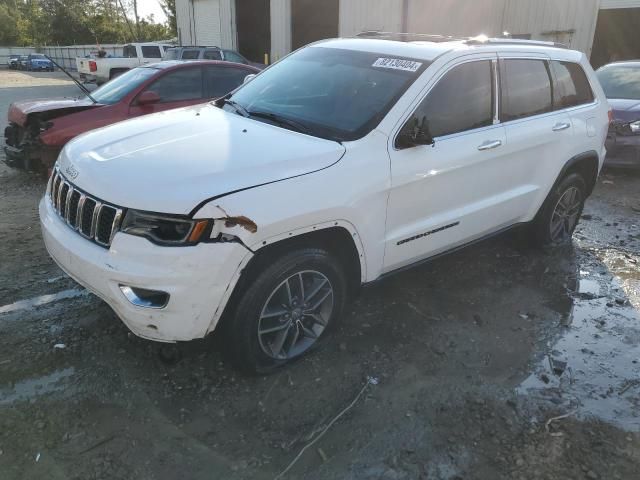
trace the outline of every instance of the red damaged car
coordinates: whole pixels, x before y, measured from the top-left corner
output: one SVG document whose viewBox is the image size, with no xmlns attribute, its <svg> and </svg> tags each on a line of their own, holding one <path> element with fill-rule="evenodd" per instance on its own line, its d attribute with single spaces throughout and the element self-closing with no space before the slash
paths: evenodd
<svg viewBox="0 0 640 480">
<path fill-rule="evenodd" d="M 11 166 L 27 169 L 48 168 L 54 164 L 62 147 L 73 138 L 85 132 L 134 117 L 199 103 L 223 96 L 242 84 L 247 75 L 260 73 L 257 68 L 247 65 L 217 61 L 168 61 L 132 69 L 82 97 L 16 102 L 10 106 L 8 115 L 9 125 L 5 130 L 5 145 L 6 163 Z"/>
</svg>

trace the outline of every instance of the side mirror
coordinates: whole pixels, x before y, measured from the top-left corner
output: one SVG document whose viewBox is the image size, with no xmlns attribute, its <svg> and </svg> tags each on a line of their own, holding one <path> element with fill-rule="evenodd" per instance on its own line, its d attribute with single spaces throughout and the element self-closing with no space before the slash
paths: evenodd
<svg viewBox="0 0 640 480">
<path fill-rule="evenodd" d="M 414 116 L 409 120 L 401 130 L 396 139 L 396 147 L 402 149 L 412 148 L 416 146 L 427 145 L 434 145 L 435 142 L 429 130 L 428 122 L 425 116 L 420 118 Z"/>
<path fill-rule="evenodd" d="M 256 76 L 256 74 L 248 74 L 244 79 L 243 84 L 245 84 L 249 82 L 255 78 Z"/>
<path fill-rule="evenodd" d="M 157 103 L 161 100 L 160 95 L 156 92 L 148 90 L 140 94 L 137 98 L 136 104 L 141 105 L 149 105 Z"/>
</svg>

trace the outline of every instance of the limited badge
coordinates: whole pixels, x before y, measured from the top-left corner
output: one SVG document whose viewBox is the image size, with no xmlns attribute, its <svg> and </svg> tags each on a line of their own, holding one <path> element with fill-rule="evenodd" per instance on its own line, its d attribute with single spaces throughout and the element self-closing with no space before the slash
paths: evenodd
<svg viewBox="0 0 640 480">
<path fill-rule="evenodd" d="M 71 164 L 70 164 L 66 167 L 65 172 L 70 179 L 74 180 L 79 174 L 78 170 Z"/>
<path fill-rule="evenodd" d="M 371 65 L 376 68 L 382 68 L 399 70 L 411 72 L 416 72 L 423 64 L 423 63 L 410 60 L 389 58 L 379 58 Z"/>
</svg>

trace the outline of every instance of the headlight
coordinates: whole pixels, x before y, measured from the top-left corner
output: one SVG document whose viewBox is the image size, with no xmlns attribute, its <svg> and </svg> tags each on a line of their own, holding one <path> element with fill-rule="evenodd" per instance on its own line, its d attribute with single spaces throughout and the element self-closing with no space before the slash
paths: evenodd
<svg viewBox="0 0 640 480">
<path fill-rule="evenodd" d="M 122 223 L 121 232 L 146 238 L 152 242 L 161 245 L 168 245 L 172 246 L 197 244 L 202 239 L 207 238 L 207 233 L 211 230 L 212 220 L 194 220 L 177 216 L 147 213 L 133 210 L 128 210 Z"/>
<path fill-rule="evenodd" d="M 640 121 L 636 121 L 629 124 L 629 126 L 631 130 L 631 132 L 635 134 L 640 133 Z"/>
</svg>

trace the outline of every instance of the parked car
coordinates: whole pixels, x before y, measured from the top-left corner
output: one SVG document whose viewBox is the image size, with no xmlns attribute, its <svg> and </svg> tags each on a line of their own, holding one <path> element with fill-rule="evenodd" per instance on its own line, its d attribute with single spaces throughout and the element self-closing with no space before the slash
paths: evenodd
<svg viewBox="0 0 640 480">
<path fill-rule="evenodd" d="M 17 69 L 20 70 L 28 70 L 28 63 L 29 65 L 28 59 L 29 55 L 21 55 L 18 57 L 17 64 Z"/>
<path fill-rule="evenodd" d="M 153 340 L 169 342 L 192 340 L 222 329 L 236 365 L 252 372 L 268 372 L 310 351 L 336 325 L 348 299 L 361 285 L 515 226 L 526 224 L 538 244 L 555 245 L 569 243 L 586 201 L 593 189 L 604 158 L 609 106 L 585 54 L 544 43 L 488 40 L 413 43 L 364 39 L 340 39 L 315 43 L 288 56 L 217 102 L 136 119 L 91 132 L 70 142 L 61 153 L 39 211 L 45 244 L 50 254 L 69 275 L 104 299 L 135 334 Z"/>
<path fill-rule="evenodd" d="M 253 67 L 223 62 L 207 61 L 189 62 L 173 61 L 135 68 L 92 92 L 90 97 L 67 98 L 16 102 L 10 106 L 8 116 L 9 125 L 5 130 L 5 146 L 6 162 L 12 166 L 30 169 L 52 166 L 61 148 L 70 140 L 79 134 L 129 118 L 194 104 L 219 97 L 233 90 L 243 82 L 246 76 L 259 72 Z"/>
<path fill-rule="evenodd" d="M 9 69 L 14 69 L 14 70 L 18 68 L 19 57 L 21 56 L 17 55 L 11 55 L 8 60 L 8 65 Z"/>
<path fill-rule="evenodd" d="M 43 54 L 29 54 L 25 62 L 25 69 L 29 71 L 54 71 L 54 64 Z"/>
<path fill-rule="evenodd" d="M 76 65 L 81 79 L 88 82 L 94 82 L 100 85 L 110 80 L 135 67 L 157 62 L 161 60 L 166 49 L 172 45 L 153 43 L 133 43 L 123 46 L 123 57 L 107 57 L 109 56 L 92 58 L 80 57 L 76 57 Z"/>
<path fill-rule="evenodd" d="M 603 66 L 596 73 L 614 113 L 606 142 L 607 154 L 605 165 L 615 167 L 640 167 L 640 61 L 629 61 L 625 62 L 618 62 Z"/>
<path fill-rule="evenodd" d="M 235 51 L 214 46 L 184 46 L 180 47 L 173 47 L 167 49 L 163 58 L 165 60 L 196 60 L 200 59 L 213 60 L 221 60 L 253 66 L 260 69 L 266 68 L 266 65 L 259 63 L 251 62 L 239 53 Z"/>
</svg>

